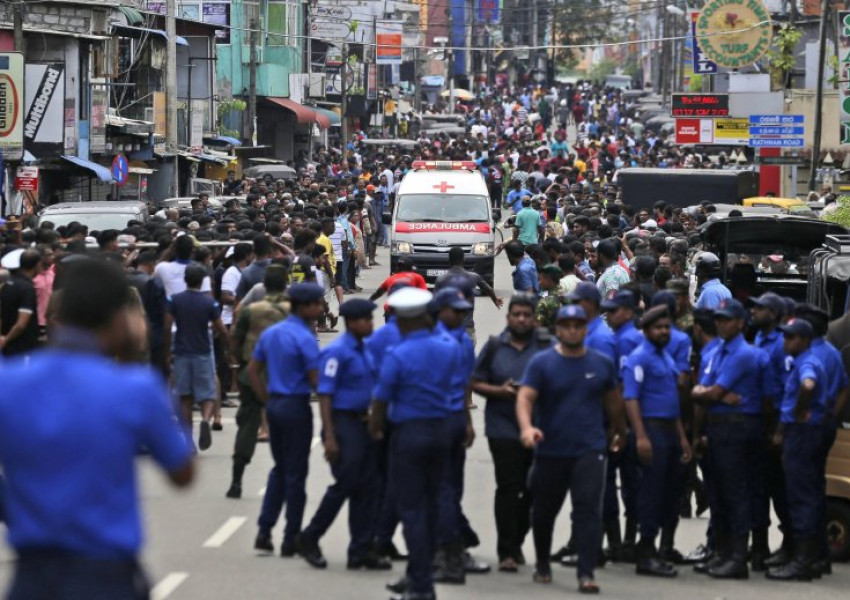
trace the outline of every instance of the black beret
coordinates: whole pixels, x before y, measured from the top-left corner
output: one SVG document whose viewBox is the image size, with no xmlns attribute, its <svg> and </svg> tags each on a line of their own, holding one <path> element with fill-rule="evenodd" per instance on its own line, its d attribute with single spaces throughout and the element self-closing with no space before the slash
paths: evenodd
<svg viewBox="0 0 850 600">
<path fill-rule="evenodd" d="M 645 312 L 641 320 L 641 327 L 645 328 L 653 324 L 660 319 L 670 317 L 670 313 L 666 304 L 661 304 L 651 308 Z"/>
</svg>

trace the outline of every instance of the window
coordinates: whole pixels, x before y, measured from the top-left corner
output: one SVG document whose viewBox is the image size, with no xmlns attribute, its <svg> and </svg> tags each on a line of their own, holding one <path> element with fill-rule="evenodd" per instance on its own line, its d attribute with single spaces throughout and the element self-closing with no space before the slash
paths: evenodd
<svg viewBox="0 0 850 600">
<path fill-rule="evenodd" d="M 259 0 L 243 0 L 243 27 L 248 28 L 251 26 L 252 21 L 256 21 L 259 27 L 260 13 L 260 5 Z M 242 36 L 244 45 L 248 45 L 250 42 L 250 32 L 245 31 Z"/>
<path fill-rule="evenodd" d="M 289 39 L 287 35 L 289 33 L 288 22 L 288 16 L 289 8 L 288 3 L 280 0 L 269 0 L 268 5 L 268 9 L 267 44 L 271 46 L 282 46 L 289 45 Z"/>
</svg>

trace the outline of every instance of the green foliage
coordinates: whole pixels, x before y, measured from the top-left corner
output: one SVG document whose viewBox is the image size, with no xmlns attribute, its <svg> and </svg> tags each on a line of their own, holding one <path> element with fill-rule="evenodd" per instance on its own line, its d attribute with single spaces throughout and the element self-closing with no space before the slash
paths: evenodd
<svg viewBox="0 0 850 600">
<path fill-rule="evenodd" d="M 833 75 L 826 79 L 827 81 L 834 89 L 837 88 L 837 84 L 839 83 L 840 63 L 837 55 L 831 55 L 826 58 L 826 63 L 832 71 Z"/>
<path fill-rule="evenodd" d="M 695 74 L 690 76 L 689 85 L 689 90 L 692 92 L 698 92 L 702 91 L 703 83 L 703 79 L 702 75 Z"/>
<path fill-rule="evenodd" d="M 831 214 L 823 216 L 823 220 L 833 222 L 850 228 L 850 197 L 846 196 L 839 196 L 837 200 L 838 208 L 836 211 Z"/>
<path fill-rule="evenodd" d="M 616 17 L 625 14 L 629 4 L 624 0 L 556 0 L 552 3 L 553 19 L 553 40 L 556 45 L 573 45 L 594 44 L 610 37 L 612 25 Z M 559 48 L 554 51 L 554 59 L 559 71 L 573 71 L 577 65 L 582 52 Z"/>
<path fill-rule="evenodd" d="M 247 104 L 244 100 L 231 98 L 231 99 L 219 102 L 217 106 L 217 118 L 219 133 L 226 136 L 238 137 L 241 135 L 239 131 L 227 128 L 223 124 L 230 112 L 241 112 L 247 109 Z"/>
<path fill-rule="evenodd" d="M 790 83 L 790 74 L 796 63 L 795 48 L 802 36 L 802 32 L 791 24 L 783 23 L 775 32 L 771 47 L 767 53 L 771 76 L 774 87 L 786 89 Z"/>
<path fill-rule="evenodd" d="M 606 76 L 615 73 L 617 67 L 617 63 L 614 59 L 606 58 L 592 65 L 588 71 L 588 76 L 591 80 L 599 82 L 604 82 Z"/>
</svg>

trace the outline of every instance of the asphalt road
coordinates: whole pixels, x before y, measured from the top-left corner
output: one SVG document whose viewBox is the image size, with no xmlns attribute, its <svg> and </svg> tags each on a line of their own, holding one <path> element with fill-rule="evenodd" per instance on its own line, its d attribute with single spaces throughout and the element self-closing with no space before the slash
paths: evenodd
<svg viewBox="0 0 850 600">
<path fill-rule="evenodd" d="M 330 565 L 325 572 L 315 571 L 300 559 L 283 559 L 276 556 L 258 557 L 252 548 L 265 480 L 272 461 L 267 446 L 261 445 L 246 473 L 241 501 L 224 498 L 230 475 L 230 457 L 235 429 L 233 408 L 226 411 L 224 432 L 214 433 L 213 447 L 199 457 L 199 478 L 189 491 L 175 492 L 147 460 L 141 460 L 140 480 L 147 539 L 143 557 L 156 600 L 191 600 L 264 598 L 373 600 L 388 597 L 382 586 L 403 573 L 403 564 L 397 563 L 390 573 L 349 572 L 344 568 L 348 539 L 345 509 L 320 544 Z M 773 599 L 844 598 L 850 583 L 850 565 L 837 565 L 833 575 L 813 584 L 767 582 L 759 573 L 744 582 L 717 582 L 682 567 L 678 579 L 661 581 L 636 576 L 631 565 L 610 565 L 596 574 L 603 593 L 610 598 L 652 599 L 656 598 L 719 599 L 769 598 Z M 531 583 L 532 566 L 525 566 L 516 574 L 493 573 L 468 577 L 465 587 L 438 586 L 438 595 L 444 599 L 477 598 L 527 598 L 552 599 L 575 593 L 575 571 L 554 566 L 554 583 L 548 587 Z M 464 509 L 483 542 L 474 554 L 495 566 L 495 530 L 492 508 L 494 488 L 493 466 L 485 442 L 480 436 L 468 455 Z M 311 458 L 306 519 L 311 518 L 331 477 L 316 438 Z M 479 344 L 502 329 L 505 316 L 487 300 L 478 299 L 476 311 Z M 676 540 L 678 549 L 689 551 L 702 541 L 708 520 L 704 518 L 682 521 Z M 383 266 L 364 271 L 359 284 L 370 293 L 387 273 L 388 256 L 384 250 L 378 257 Z M 496 287 L 501 296 L 510 297 L 510 268 L 504 256 L 497 257 Z M 15 555 L 0 541 L 0 590 L 8 585 Z M 569 506 L 565 506 L 556 525 L 555 544 L 564 543 L 569 535 Z M 483 431 L 483 411 L 478 409 L 474 416 L 478 431 Z M 530 534 L 523 551 L 533 562 L 533 547 Z M 273 534 L 276 546 L 281 542 L 282 523 Z M 780 542 L 777 530 L 771 531 L 771 542 L 774 547 Z M 396 542 L 404 547 L 400 532 Z M 320 419 L 316 413 L 316 436 Z"/>
</svg>

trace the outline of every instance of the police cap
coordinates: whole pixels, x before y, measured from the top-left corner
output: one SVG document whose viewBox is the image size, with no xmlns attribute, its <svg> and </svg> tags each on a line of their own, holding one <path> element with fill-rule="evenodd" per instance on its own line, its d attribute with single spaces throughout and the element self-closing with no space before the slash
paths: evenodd
<svg viewBox="0 0 850 600">
<path fill-rule="evenodd" d="M 573 291 L 567 297 L 569 301 L 574 302 L 582 300 L 587 300 L 599 303 L 601 299 L 600 293 L 596 285 L 591 282 L 580 282 Z"/>
<path fill-rule="evenodd" d="M 637 299 L 634 293 L 630 290 L 623 289 L 617 292 L 615 296 L 606 300 L 601 303 L 601 307 L 603 311 L 614 311 L 620 308 L 629 308 L 634 309 L 637 305 Z"/>
<path fill-rule="evenodd" d="M 805 338 L 810 338 L 814 337 L 814 330 L 810 322 L 804 319 L 795 317 L 791 319 L 785 324 L 779 327 L 778 329 L 787 335 L 804 337 Z"/>
<path fill-rule="evenodd" d="M 742 303 L 734 298 L 722 300 L 720 306 L 715 311 L 715 319 L 746 319 L 747 312 Z"/>
<path fill-rule="evenodd" d="M 287 293 L 290 300 L 295 303 L 305 304 L 319 301 L 324 296 L 324 291 L 322 287 L 315 283 L 306 282 L 308 283 L 296 283 L 289 287 Z"/>
<path fill-rule="evenodd" d="M 781 316 L 785 313 L 786 307 L 784 300 L 778 294 L 771 292 L 766 292 L 760 296 L 749 300 L 752 305 L 766 308 L 773 311 L 777 316 Z"/>
<path fill-rule="evenodd" d="M 567 305 L 560 308 L 556 316 L 556 322 L 567 320 L 577 320 L 587 322 L 587 314 L 581 306 L 575 305 Z"/>
<path fill-rule="evenodd" d="M 339 315 L 346 319 L 358 319 L 369 318 L 372 314 L 377 305 L 369 300 L 359 298 L 355 298 L 347 301 L 340 305 L 339 310 Z"/>
<path fill-rule="evenodd" d="M 472 309 L 472 304 L 466 300 L 461 290 L 455 287 L 449 286 L 441 289 L 435 293 L 431 302 L 431 307 L 435 310 L 439 310 L 448 307 L 460 311 L 466 311 Z"/>
<path fill-rule="evenodd" d="M 657 321 L 664 318 L 670 318 L 670 312 L 665 303 L 660 305 L 654 306 L 645 312 L 641 320 L 641 327 L 644 328 L 651 326 Z"/>
<path fill-rule="evenodd" d="M 388 306 L 394 310 L 396 315 L 403 318 L 408 317 L 415 317 L 424 314 L 427 310 L 428 305 L 433 296 L 429 291 L 411 287 L 406 287 L 392 294 L 387 302 Z"/>
</svg>

